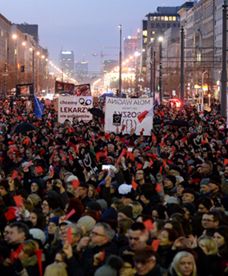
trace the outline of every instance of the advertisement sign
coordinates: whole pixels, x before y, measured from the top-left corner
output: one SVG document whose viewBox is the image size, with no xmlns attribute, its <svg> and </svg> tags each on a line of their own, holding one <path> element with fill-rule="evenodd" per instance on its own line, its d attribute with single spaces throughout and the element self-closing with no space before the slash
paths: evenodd
<svg viewBox="0 0 228 276">
<path fill-rule="evenodd" d="M 90 84 L 81 84 L 79 85 L 75 85 L 74 95 L 75 94 L 77 96 L 91 96 Z"/>
<path fill-rule="evenodd" d="M 138 136 L 143 130 L 143 135 L 151 135 L 151 132 L 153 124 L 153 98 L 120 98 L 106 97 L 105 114 L 105 132 L 116 132 L 118 126 L 119 130 L 124 128 L 123 133 L 130 133 L 133 128 Z"/>
<path fill-rule="evenodd" d="M 60 96 L 58 100 L 58 122 L 62 124 L 65 120 L 69 120 L 72 121 L 74 117 L 75 118 L 79 120 L 86 121 L 92 120 L 92 114 L 87 110 L 93 107 L 93 98 L 90 96 L 86 97 L 80 96 L 82 97 L 72 96 Z"/>
</svg>

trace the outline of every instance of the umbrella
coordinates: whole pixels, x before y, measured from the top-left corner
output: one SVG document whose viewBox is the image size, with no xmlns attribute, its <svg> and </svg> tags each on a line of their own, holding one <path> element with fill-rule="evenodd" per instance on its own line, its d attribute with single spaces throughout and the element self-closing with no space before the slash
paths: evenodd
<svg viewBox="0 0 228 276">
<path fill-rule="evenodd" d="M 24 123 L 21 123 L 17 125 L 16 126 L 13 130 L 12 132 L 15 133 L 19 134 L 20 133 L 24 134 L 29 131 L 35 130 L 35 127 L 31 124 L 26 122 L 22 122 Z"/>
<path fill-rule="evenodd" d="M 97 108 L 91 108 L 87 110 L 94 116 L 102 118 L 104 117 L 104 113 L 101 109 Z"/>
</svg>

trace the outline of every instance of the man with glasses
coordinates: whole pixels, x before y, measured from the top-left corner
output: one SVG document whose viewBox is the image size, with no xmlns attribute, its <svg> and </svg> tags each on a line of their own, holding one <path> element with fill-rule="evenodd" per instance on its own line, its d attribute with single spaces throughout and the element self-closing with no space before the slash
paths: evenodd
<svg viewBox="0 0 228 276">
<path fill-rule="evenodd" d="M 213 236 L 214 233 L 219 226 L 220 222 L 220 221 L 219 217 L 217 213 L 210 211 L 212 212 L 210 212 L 203 214 L 201 222 L 204 229 L 203 233 L 204 235 Z"/>
<path fill-rule="evenodd" d="M 117 251 L 117 246 L 113 241 L 113 239 L 115 235 L 115 231 L 106 223 L 97 223 L 92 230 L 90 234 L 90 241 L 88 246 L 85 250 L 82 255 L 82 263 L 84 269 L 85 275 L 93 275 L 95 270 L 101 265 L 104 264 L 105 259 L 110 255 L 113 254 L 117 254 L 118 250 Z"/>
<path fill-rule="evenodd" d="M 135 253 L 134 260 L 134 266 L 136 270 L 136 275 L 158 276 L 160 276 L 162 275 L 161 270 L 159 264 L 157 264 L 157 260 L 155 254 L 153 250 L 148 248 L 144 248 L 146 249 L 138 251 Z"/>
</svg>

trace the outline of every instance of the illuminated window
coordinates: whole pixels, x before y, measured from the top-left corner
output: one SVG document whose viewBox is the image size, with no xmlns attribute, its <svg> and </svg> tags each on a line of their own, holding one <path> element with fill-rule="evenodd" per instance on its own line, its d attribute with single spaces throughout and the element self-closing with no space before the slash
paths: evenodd
<svg viewBox="0 0 228 276">
<path fill-rule="evenodd" d="M 173 16 L 173 21 L 176 21 L 176 16 Z"/>
<path fill-rule="evenodd" d="M 143 30 L 143 36 L 146 37 L 147 37 L 147 30 Z"/>
<path fill-rule="evenodd" d="M 169 21 L 169 17 L 167 16 L 165 16 L 164 20 L 167 21 Z"/>
<path fill-rule="evenodd" d="M 169 17 L 169 21 L 172 21 L 172 18 L 174 17 L 170 16 Z"/>
<path fill-rule="evenodd" d="M 200 62 L 201 62 L 201 53 L 197 53 L 197 61 Z"/>
</svg>

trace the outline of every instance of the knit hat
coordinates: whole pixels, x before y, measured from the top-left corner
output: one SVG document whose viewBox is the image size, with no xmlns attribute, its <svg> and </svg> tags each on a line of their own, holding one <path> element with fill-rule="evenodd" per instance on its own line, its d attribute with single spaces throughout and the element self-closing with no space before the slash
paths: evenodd
<svg viewBox="0 0 228 276">
<path fill-rule="evenodd" d="M 107 222 L 112 221 L 116 221 L 117 219 L 117 211 L 112 207 L 105 209 L 101 217 L 101 221 Z"/>
<path fill-rule="evenodd" d="M 46 240 L 45 234 L 44 233 L 41 229 L 37 228 L 31 228 L 29 231 L 30 234 L 33 238 L 34 239 L 41 241 L 42 244 L 44 244 Z"/>
<path fill-rule="evenodd" d="M 95 219 L 90 216 L 86 216 L 88 215 L 82 217 L 78 220 L 77 225 L 82 229 L 84 233 L 85 234 L 89 233 L 92 230 L 96 223 Z"/>
<path fill-rule="evenodd" d="M 166 203 L 169 204 L 179 204 L 179 202 L 178 198 L 173 196 L 169 196 L 166 200 Z"/>
<path fill-rule="evenodd" d="M 51 222 L 56 224 L 57 226 L 59 223 L 59 217 L 57 216 L 53 216 L 55 217 L 51 217 L 49 220 L 49 224 Z"/>
<path fill-rule="evenodd" d="M 95 201 L 100 205 L 100 206 L 102 210 L 102 211 L 106 209 L 107 209 L 108 206 L 106 201 L 103 199 L 99 199 Z"/>
<path fill-rule="evenodd" d="M 131 206 L 126 206 L 122 208 L 118 211 L 118 213 L 122 213 L 128 217 L 128 218 L 132 218 L 133 216 L 133 211 Z"/>
<path fill-rule="evenodd" d="M 101 207 L 99 203 L 95 201 L 91 201 L 85 206 L 91 210 L 96 211 L 101 211 Z"/>
<path fill-rule="evenodd" d="M 104 265 L 102 266 L 96 270 L 95 274 L 93 275 L 96 276 L 117 276 L 117 271 L 110 266 L 108 265 Z"/>
<path fill-rule="evenodd" d="M 210 178 L 203 178 L 200 182 L 200 186 L 208 185 L 210 180 Z"/>
<path fill-rule="evenodd" d="M 127 184 L 122 184 L 118 187 L 118 191 L 120 195 L 126 195 L 130 193 L 132 189 L 132 186 Z"/>
</svg>

